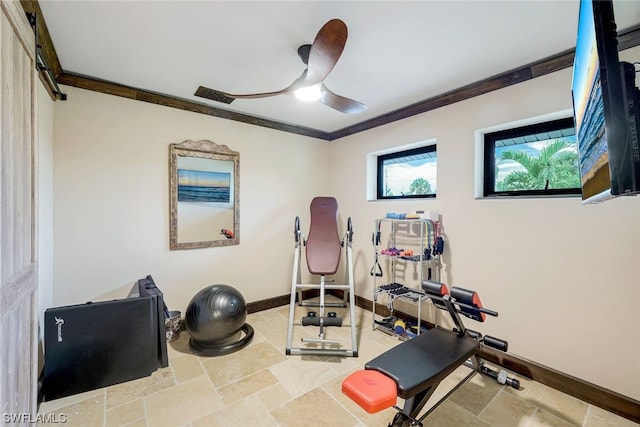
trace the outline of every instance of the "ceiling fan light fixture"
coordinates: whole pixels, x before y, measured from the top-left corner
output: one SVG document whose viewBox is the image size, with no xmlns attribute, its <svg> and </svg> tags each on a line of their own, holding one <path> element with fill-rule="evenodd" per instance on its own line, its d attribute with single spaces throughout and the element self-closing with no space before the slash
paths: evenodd
<svg viewBox="0 0 640 427">
<path fill-rule="evenodd" d="M 233 94 L 225 93 L 204 87 L 199 87 L 194 95 L 220 102 L 230 103 L 235 99 L 246 99 L 263 98 L 286 94 L 290 95 L 294 94 L 298 99 L 307 102 L 319 101 L 323 104 L 333 109 L 346 114 L 355 114 L 366 110 L 366 105 L 354 100 L 333 93 L 323 83 L 336 64 L 342 53 L 347 39 L 347 28 L 345 23 L 339 19 L 332 19 L 325 23 L 317 34 L 312 44 L 306 44 L 298 47 L 298 56 L 307 67 L 300 76 L 285 88 L 277 91 L 248 94 Z"/>
<path fill-rule="evenodd" d="M 314 85 L 301 88 L 294 91 L 295 96 L 300 100 L 306 102 L 311 102 L 319 100 L 321 97 L 321 83 L 319 83 Z"/>
</svg>

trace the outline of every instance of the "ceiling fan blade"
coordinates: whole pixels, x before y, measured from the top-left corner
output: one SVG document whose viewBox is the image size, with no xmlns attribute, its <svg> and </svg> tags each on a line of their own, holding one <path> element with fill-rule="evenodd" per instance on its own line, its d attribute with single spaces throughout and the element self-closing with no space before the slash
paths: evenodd
<svg viewBox="0 0 640 427">
<path fill-rule="evenodd" d="M 322 82 L 328 75 L 335 66 L 343 51 L 346 44 L 348 32 L 346 24 L 341 19 L 333 19 L 329 21 L 319 30 L 309 51 L 305 81 L 309 85 L 313 85 Z"/>
<path fill-rule="evenodd" d="M 288 87 L 278 91 L 253 94 L 224 94 L 230 98 L 246 99 L 267 97 L 289 93 L 303 87 L 312 86 L 322 82 L 328 75 L 335 66 L 345 47 L 348 33 L 346 25 L 341 19 L 332 19 L 323 25 L 317 34 L 312 45 L 310 46 L 306 60 L 307 68 L 298 79 L 297 79 Z"/>
<path fill-rule="evenodd" d="M 313 85 L 307 83 L 306 77 L 309 70 L 304 70 L 300 77 L 297 78 L 292 84 L 285 88 L 278 91 L 261 93 L 251 94 L 231 94 L 225 93 L 224 95 L 230 98 L 245 99 L 262 98 L 285 94 L 292 92 L 299 88 L 308 86 Z"/>
<path fill-rule="evenodd" d="M 304 83 L 307 71 L 305 70 L 300 77 L 296 79 L 293 83 L 286 88 L 278 91 L 261 93 L 247 94 L 231 94 L 200 86 L 193 95 L 228 104 L 230 104 L 235 99 L 247 99 L 264 98 L 288 93 L 292 92 L 301 87 L 308 86 Z"/>
<path fill-rule="evenodd" d="M 200 86 L 193 95 L 229 104 L 235 99 L 250 99 L 270 97 L 293 92 L 298 89 L 318 84 L 324 81 L 336 64 L 342 53 L 346 44 L 348 30 L 345 23 L 339 19 L 332 19 L 323 25 L 317 34 L 312 45 L 304 48 L 304 52 L 299 54 L 308 67 L 292 84 L 285 88 L 277 91 L 251 94 L 231 94 Z M 347 105 L 348 102 L 334 100 L 335 105 Z M 357 102 L 344 98 L 344 100 L 358 104 Z M 343 98 L 336 95 L 332 94 L 336 97 Z"/>
<path fill-rule="evenodd" d="M 362 112 L 366 110 L 367 106 L 359 102 L 336 94 L 332 92 L 322 83 L 321 90 L 321 96 L 320 101 L 324 104 L 340 112 L 348 114 L 354 114 Z"/>
</svg>

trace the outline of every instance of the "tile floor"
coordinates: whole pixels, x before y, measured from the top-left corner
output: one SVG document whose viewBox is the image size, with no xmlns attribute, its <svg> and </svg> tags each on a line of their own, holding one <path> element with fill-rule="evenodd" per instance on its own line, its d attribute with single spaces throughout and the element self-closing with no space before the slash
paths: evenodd
<svg viewBox="0 0 640 427">
<path fill-rule="evenodd" d="M 168 344 L 170 365 L 148 377 L 44 403 L 40 407 L 41 419 L 66 420 L 65 426 L 117 426 L 142 427 L 267 426 L 296 427 L 313 426 L 354 427 L 386 427 L 396 412 L 388 409 L 376 414 L 367 413 L 340 392 L 342 380 L 369 360 L 400 342 L 396 339 L 371 328 L 371 313 L 356 309 L 360 358 L 348 358 L 321 356 L 284 356 L 289 307 L 285 306 L 249 315 L 246 321 L 255 329 L 255 338 L 248 347 L 230 355 L 208 358 L 191 355 L 188 349 L 188 335 L 184 330 L 178 340 Z M 519 378 L 523 387 L 519 390 L 503 386 L 484 376 L 477 375 L 455 392 L 424 421 L 427 426 L 496 426 L 539 427 L 546 426 L 617 427 L 636 426 L 632 422 L 525 378 Z M 462 366 L 442 382 L 431 401 L 435 402 L 470 371 Z M 349 348 L 350 331 L 347 326 L 328 329 L 327 338 L 338 339 Z M 318 328 L 295 326 L 294 347 L 300 347 L 300 336 L 316 337 Z M 310 308 L 295 307 L 298 321 Z M 344 309 L 345 324 L 349 322 L 348 310 Z"/>
</svg>

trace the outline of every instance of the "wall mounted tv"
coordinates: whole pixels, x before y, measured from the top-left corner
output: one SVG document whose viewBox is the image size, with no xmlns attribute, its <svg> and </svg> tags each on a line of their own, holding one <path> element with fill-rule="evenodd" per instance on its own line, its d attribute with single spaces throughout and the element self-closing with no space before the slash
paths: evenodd
<svg viewBox="0 0 640 427">
<path fill-rule="evenodd" d="M 640 194 L 640 150 L 638 144 L 640 113 L 638 106 L 640 95 L 635 83 L 635 68 L 632 64 L 619 61 L 617 36 L 612 0 L 580 0 L 577 41 L 573 69 L 572 93 L 575 125 L 577 138 L 583 203 L 601 202 L 619 196 Z"/>
</svg>

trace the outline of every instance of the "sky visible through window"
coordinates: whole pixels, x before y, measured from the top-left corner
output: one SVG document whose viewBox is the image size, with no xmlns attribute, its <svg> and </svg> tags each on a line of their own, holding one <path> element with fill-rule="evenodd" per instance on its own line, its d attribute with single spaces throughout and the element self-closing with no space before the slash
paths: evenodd
<svg viewBox="0 0 640 427">
<path fill-rule="evenodd" d="M 432 193 L 436 193 L 437 183 L 437 158 L 431 158 L 417 160 L 384 165 L 385 190 L 388 195 L 400 196 L 404 194 L 409 194 L 411 185 L 416 179 L 422 178 L 428 181 L 432 189 Z"/>
</svg>

